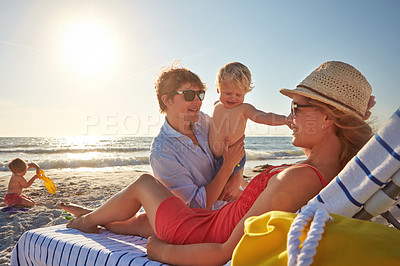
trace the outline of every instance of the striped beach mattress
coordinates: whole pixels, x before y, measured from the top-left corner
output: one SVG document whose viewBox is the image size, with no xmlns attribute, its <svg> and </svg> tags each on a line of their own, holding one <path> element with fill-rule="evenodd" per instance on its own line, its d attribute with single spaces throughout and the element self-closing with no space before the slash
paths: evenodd
<svg viewBox="0 0 400 266">
<path fill-rule="evenodd" d="M 135 236 L 115 234 L 106 230 L 101 230 L 99 234 L 91 234 L 83 233 L 75 229 L 66 228 L 64 224 L 56 226 L 40 228 L 28 231 L 23 234 L 14 249 L 11 258 L 11 265 L 28 265 L 32 266 L 49 265 L 66 265 L 71 266 L 75 265 L 79 266 L 84 265 L 122 265 L 126 266 L 131 265 L 166 265 L 158 262 L 151 261 L 147 258 L 145 245 L 148 239 Z"/>
</svg>

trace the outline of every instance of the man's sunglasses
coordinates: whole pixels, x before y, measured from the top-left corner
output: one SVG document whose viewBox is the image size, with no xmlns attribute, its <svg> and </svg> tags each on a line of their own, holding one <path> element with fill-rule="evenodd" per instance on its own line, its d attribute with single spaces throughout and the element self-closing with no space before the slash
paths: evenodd
<svg viewBox="0 0 400 266">
<path fill-rule="evenodd" d="M 296 115 L 298 109 L 300 108 L 311 107 L 316 107 L 312 105 L 304 105 L 298 104 L 294 102 L 292 102 L 291 105 L 291 113 L 293 116 Z"/>
<path fill-rule="evenodd" d="M 184 96 L 185 101 L 194 101 L 196 94 L 201 101 L 204 99 L 205 95 L 205 91 L 203 90 L 193 91 L 195 90 L 186 90 L 182 91 L 177 91 L 171 94 L 175 95 L 178 94 L 183 94 Z"/>
</svg>

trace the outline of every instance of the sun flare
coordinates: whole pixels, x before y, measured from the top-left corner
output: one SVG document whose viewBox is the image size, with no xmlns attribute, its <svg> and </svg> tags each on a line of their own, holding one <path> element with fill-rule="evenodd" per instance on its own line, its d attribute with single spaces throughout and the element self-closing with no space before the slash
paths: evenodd
<svg viewBox="0 0 400 266">
<path fill-rule="evenodd" d="M 111 66 L 116 56 L 116 48 L 115 39 L 112 33 L 106 26 L 99 22 L 94 20 L 82 20 L 69 23 L 64 28 L 61 39 L 61 56 L 66 66 L 79 72 L 85 74 L 92 74 L 102 72 Z"/>
</svg>

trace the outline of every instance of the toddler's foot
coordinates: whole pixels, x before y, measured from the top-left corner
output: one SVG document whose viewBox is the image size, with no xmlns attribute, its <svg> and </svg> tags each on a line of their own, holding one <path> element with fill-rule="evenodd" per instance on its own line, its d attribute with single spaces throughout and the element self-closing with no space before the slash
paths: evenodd
<svg viewBox="0 0 400 266">
<path fill-rule="evenodd" d="M 92 209 L 85 208 L 81 206 L 73 204 L 66 204 L 62 202 L 59 206 L 61 206 L 59 207 L 69 213 L 73 214 L 75 217 L 79 217 L 83 215 L 87 214 L 93 211 Z"/>
<path fill-rule="evenodd" d="M 68 222 L 66 226 L 68 228 L 78 229 L 79 230 L 86 233 L 98 233 L 99 231 L 97 225 L 90 225 L 90 224 L 87 220 L 87 215 L 83 215 L 79 217 Z"/>
</svg>

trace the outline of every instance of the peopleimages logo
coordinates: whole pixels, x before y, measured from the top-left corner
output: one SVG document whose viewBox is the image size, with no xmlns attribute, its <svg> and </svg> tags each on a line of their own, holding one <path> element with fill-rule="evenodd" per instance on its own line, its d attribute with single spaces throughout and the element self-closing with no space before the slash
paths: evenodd
<svg viewBox="0 0 400 266">
<path fill-rule="evenodd" d="M 158 115 L 126 114 L 114 112 L 106 113 L 101 113 L 93 112 L 91 113 L 87 113 L 84 118 L 84 123 L 85 127 L 83 135 L 118 135 L 131 136 L 140 135 L 144 136 L 149 135 L 154 135 L 158 130 L 161 126 L 164 120 L 162 115 Z"/>
<path fill-rule="evenodd" d="M 88 112 L 82 118 L 82 123 L 83 127 L 82 131 L 82 135 L 127 136 L 154 136 L 158 134 L 161 127 L 164 123 L 165 119 L 164 115 L 160 114 L 154 115 L 149 115 L 132 113 L 112 112 Z M 286 126 L 269 126 L 255 123 L 248 119 L 246 126 L 245 135 L 250 136 L 272 136 L 291 135 L 291 130 Z M 222 134 L 224 131 L 235 132 L 241 127 L 243 126 L 243 120 L 239 119 L 234 119 L 235 123 L 229 129 L 229 116 L 224 117 L 225 125 L 214 125 L 214 130 Z M 179 119 L 179 127 L 184 127 L 188 123 L 184 123 L 192 118 L 190 117 L 180 116 Z"/>
</svg>

